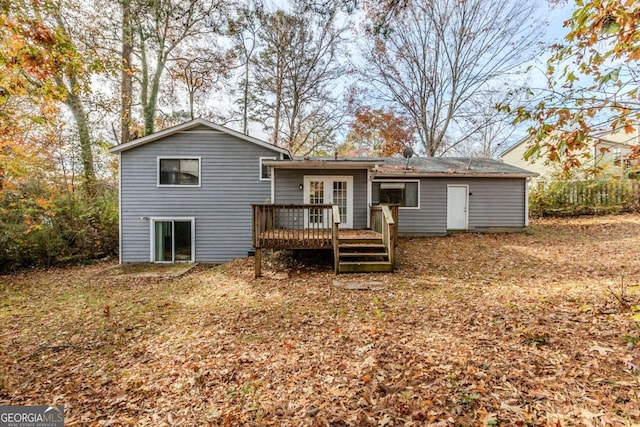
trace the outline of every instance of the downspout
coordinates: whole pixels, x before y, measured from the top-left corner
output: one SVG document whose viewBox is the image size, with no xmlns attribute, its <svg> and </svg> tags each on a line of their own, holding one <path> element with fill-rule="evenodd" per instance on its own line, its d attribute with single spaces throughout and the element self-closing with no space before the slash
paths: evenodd
<svg viewBox="0 0 640 427">
<path fill-rule="evenodd" d="M 366 177 L 367 195 L 367 215 L 366 213 L 367 221 L 367 229 L 371 229 L 371 204 L 372 188 L 371 190 L 372 183 L 371 170 L 368 166 L 367 171 Z"/>
<path fill-rule="evenodd" d="M 270 200 L 272 204 L 275 204 L 275 190 L 276 172 L 276 168 L 272 166 L 270 166 L 271 174 L 271 195 Z"/>
<path fill-rule="evenodd" d="M 123 245 L 122 222 L 122 152 L 119 152 L 118 155 L 118 204 L 119 206 L 118 211 L 119 233 L 119 264 L 122 264 L 123 260 Z"/>
<path fill-rule="evenodd" d="M 529 188 L 530 177 L 527 177 L 524 182 L 525 188 L 525 201 L 524 199 L 525 204 L 524 215 L 525 215 L 524 222 L 525 227 L 529 227 L 529 204 L 528 200 L 529 194 L 528 188 Z"/>
</svg>

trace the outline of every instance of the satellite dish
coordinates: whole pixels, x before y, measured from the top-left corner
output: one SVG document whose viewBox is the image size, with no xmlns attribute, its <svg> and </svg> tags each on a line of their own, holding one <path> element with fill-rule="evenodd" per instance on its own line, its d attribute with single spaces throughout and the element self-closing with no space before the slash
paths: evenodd
<svg viewBox="0 0 640 427">
<path fill-rule="evenodd" d="M 403 157 L 406 158 L 405 167 L 405 171 L 408 167 L 409 162 L 410 158 L 414 155 L 414 152 L 412 148 L 410 147 L 408 147 L 404 149 L 403 153 Z"/>
</svg>

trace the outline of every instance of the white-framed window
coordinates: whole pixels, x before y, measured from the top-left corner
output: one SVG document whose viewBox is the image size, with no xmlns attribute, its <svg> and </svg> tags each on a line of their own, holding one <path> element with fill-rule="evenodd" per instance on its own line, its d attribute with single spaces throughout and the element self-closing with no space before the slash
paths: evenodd
<svg viewBox="0 0 640 427">
<path fill-rule="evenodd" d="M 151 262 L 164 263 L 187 262 L 195 262 L 195 217 L 150 217 L 150 232 L 151 236 L 150 247 L 150 258 Z"/>
<path fill-rule="evenodd" d="M 419 209 L 420 205 L 420 184 L 419 180 L 382 180 L 380 181 L 373 181 L 371 185 L 371 202 L 373 206 L 384 204 L 398 204 L 400 208 L 407 209 Z"/>
<path fill-rule="evenodd" d="M 158 157 L 158 179 L 157 183 L 159 187 L 201 187 L 201 157 L 171 156 L 165 157 Z"/>
<path fill-rule="evenodd" d="M 276 157 L 260 157 L 259 160 L 259 177 L 261 181 L 269 181 L 272 179 L 271 176 L 271 168 L 263 164 L 264 161 L 272 160 L 276 160 Z"/>
</svg>

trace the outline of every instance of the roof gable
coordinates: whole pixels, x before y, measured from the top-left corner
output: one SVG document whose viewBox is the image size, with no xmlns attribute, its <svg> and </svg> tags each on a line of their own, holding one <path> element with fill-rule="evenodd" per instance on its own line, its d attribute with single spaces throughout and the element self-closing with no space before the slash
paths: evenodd
<svg viewBox="0 0 640 427">
<path fill-rule="evenodd" d="M 190 131 L 216 131 L 228 134 L 237 138 L 272 150 L 275 152 L 283 154 L 287 157 L 291 157 L 290 153 L 285 149 L 253 137 L 241 133 L 226 127 L 222 126 L 201 118 L 198 118 L 191 121 L 187 122 L 168 128 L 129 142 L 115 146 L 109 150 L 112 153 L 118 153 L 132 149 L 164 138 L 181 132 Z"/>
<path fill-rule="evenodd" d="M 501 158 L 505 155 L 510 152 L 524 143 L 529 141 L 530 137 L 526 136 L 527 137 L 522 138 L 501 152 L 501 153 L 497 156 Z"/>
</svg>

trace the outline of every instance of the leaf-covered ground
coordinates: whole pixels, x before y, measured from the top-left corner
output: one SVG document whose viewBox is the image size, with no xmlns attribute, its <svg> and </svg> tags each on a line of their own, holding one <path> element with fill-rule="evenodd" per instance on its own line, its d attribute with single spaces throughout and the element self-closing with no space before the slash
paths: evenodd
<svg viewBox="0 0 640 427">
<path fill-rule="evenodd" d="M 393 274 L 340 276 L 340 281 L 382 282 L 382 289 L 353 291 L 335 287 L 331 267 L 318 263 L 310 270 L 294 262 L 288 271 L 267 268 L 264 277 L 254 281 L 252 259 L 238 260 L 222 266 L 198 266 L 179 279 L 112 277 L 98 274 L 111 264 L 30 272 L 0 277 L 0 405 L 65 404 L 66 425 L 198 425 L 463 426 L 482 425 L 625 426 L 640 425 L 640 323 L 631 318 L 640 285 L 640 216 L 623 216 L 535 221 L 525 234 L 459 234 L 447 237 L 402 239 L 399 248 L 399 270 Z"/>
</svg>

